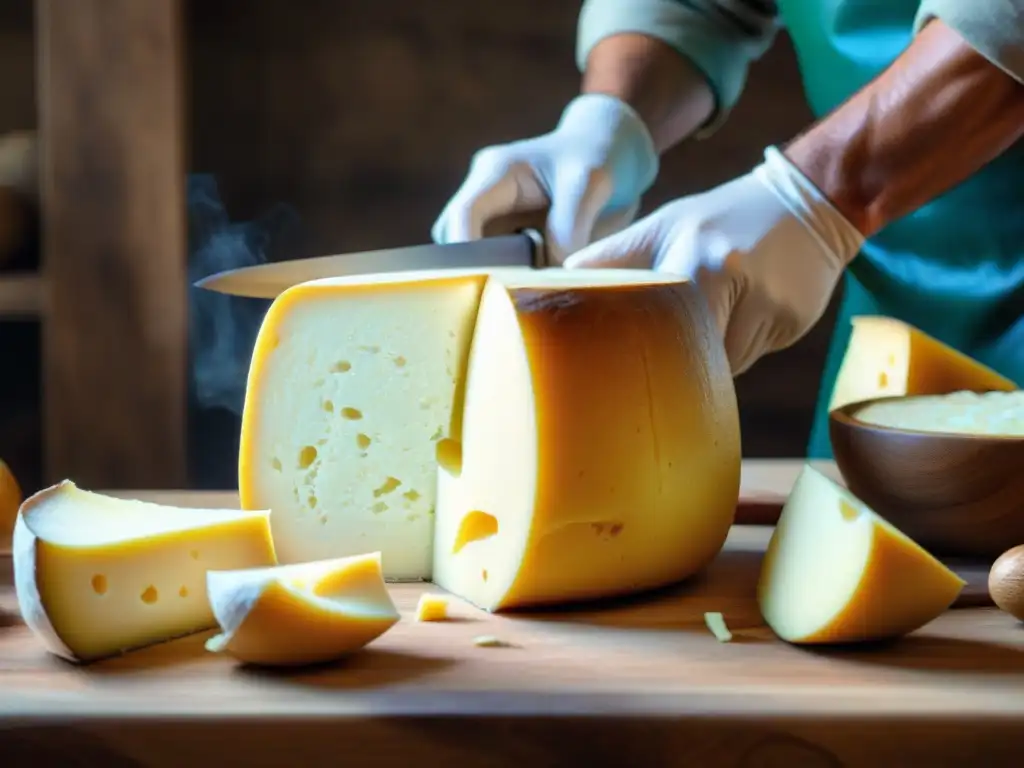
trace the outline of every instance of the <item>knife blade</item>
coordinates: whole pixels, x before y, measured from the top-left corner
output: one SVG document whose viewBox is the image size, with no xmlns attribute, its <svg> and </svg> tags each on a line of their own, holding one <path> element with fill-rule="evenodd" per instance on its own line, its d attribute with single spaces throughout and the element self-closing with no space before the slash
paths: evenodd
<svg viewBox="0 0 1024 768">
<path fill-rule="evenodd" d="M 222 271 L 202 278 L 194 283 L 196 287 L 231 295 L 255 298 L 273 299 L 289 287 L 314 279 L 351 275 L 432 269 L 510 267 L 547 267 L 543 238 L 538 230 L 525 229 L 518 233 L 449 244 L 431 244 L 283 261 Z"/>
</svg>

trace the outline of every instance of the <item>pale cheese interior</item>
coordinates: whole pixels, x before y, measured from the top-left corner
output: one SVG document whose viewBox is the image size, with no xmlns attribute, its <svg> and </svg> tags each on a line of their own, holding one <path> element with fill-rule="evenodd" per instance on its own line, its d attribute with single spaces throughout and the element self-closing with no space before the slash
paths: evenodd
<svg viewBox="0 0 1024 768">
<path fill-rule="evenodd" d="M 113 498 L 82 490 L 67 481 L 26 501 L 15 534 L 15 580 L 21 611 L 27 623 L 54 653 L 86 662 L 215 626 L 206 591 L 206 570 L 213 568 L 230 569 L 274 564 L 275 560 L 267 511 L 177 508 Z"/>
<path fill-rule="evenodd" d="M 811 467 L 805 466 L 785 505 L 766 552 L 758 587 L 758 603 L 765 621 L 781 639 L 796 643 L 839 643 L 886 639 L 910 633 L 936 618 L 950 606 L 964 586 L 964 581 L 920 546 L 857 499 L 850 492 Z"/>
<path fill-rule="evenodd" d="M 515 346 L 513 313 L 481 330 L 476 321 L 482 306 L 509 300 L 483 298 L 488 281 L 507 290 L 519 287 L 576 290 L 677 283 L 680 279 L 639 270 L 570 271 L 510 269 L 454 270 L 318 280 L 299 286 L 278 299 L 261 328 L 248 385 L 240 463 L 240 489 L 244 508 L 269 507 L 279 561 L 289 563 L 381 551 L 387 579 L 430 579 L 433 573 L 434 524 L 437 513 L 438 467 L 457 467 L 469 451 L 483 455 L 463 443 L 462 430 L 469 352 L 475 336 L 494 370 L 474 375 L 477 387 L 502 403 L 510 418 L 495 427 L 516 448 L 499 461 L 529 463 L 529 388 L 525 389 L 524 350 Z M 530 488 L 505 482 L 498 485 L 506 496 L 529 497 Z M 527 468 L 507 465 L 504 477 L 530 477 Z M 473 470 L 503 473 L 495 467 Z"/>
<path fill-rule="evenodd" d="M 1012 390 L 1018 388 L 1013 382 L 980 363 L 904 322 L 892 318 L 877 316 L 860 316 L 853 318 L 851 336 L 840 367 L 829 406 L 831 410 L 856 402 L 885 396 L 944 394 L 963 389 L 982 390 Z"/>
<path fill-rule="evenodd" d="M 384 583 L 379 554 L 375 552 L 352 557 L 264 568 L 209 573 L 207 577 L 210 603 L 222 633 L 207 641 L 206 648 L 215 652 L 225 651 L 244 661 L 257 664 L 294 665 L 325 662 L 339 658 L 363 647 L 393 626 L 400 617 Z"/>
</svg>

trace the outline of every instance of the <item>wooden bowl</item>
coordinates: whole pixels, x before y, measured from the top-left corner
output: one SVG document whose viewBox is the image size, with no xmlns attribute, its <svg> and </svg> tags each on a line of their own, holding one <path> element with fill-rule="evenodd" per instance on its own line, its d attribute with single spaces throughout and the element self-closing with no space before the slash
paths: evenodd
<svg viewBox="0 0 1024 768">
<path fill-rule="evenodd" d="M 854 414 L 871 403 L 903 398 L 886 397 L 849 404 L 830 412 L 830 437 L 836 464 L 849 490 L 875 511 L 935 555 L 994 558 L 1010 548 L 1024 543 L 1024 438 L 924 432 L 878 426 L 858 420 Z"/>
</svg>

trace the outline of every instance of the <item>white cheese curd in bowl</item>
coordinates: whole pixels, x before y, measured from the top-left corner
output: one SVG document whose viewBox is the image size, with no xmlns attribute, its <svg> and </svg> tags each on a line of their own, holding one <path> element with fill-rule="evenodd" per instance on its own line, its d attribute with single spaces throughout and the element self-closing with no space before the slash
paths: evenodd
<svg viewBox="0 0 1024 768">
<path fill-rule="evenodd" d="M 960 391 L 949 394 L 900 398 L 869 404 L 857 410 L 854 415 L 859 421 L 878 426 L 924 432 L 980 435 L 1010 437 L 1024 437 L 1024 390 L 980 392 Z"/>
</svg>

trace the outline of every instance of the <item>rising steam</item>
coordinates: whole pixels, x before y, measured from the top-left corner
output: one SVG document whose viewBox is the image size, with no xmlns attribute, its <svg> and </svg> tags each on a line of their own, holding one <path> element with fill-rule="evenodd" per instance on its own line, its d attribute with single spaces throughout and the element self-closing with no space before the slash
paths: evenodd
<svg viewBox="0 0 1024 768">
<path fill-rule="evenodd" d="M 234 297 L 196 288 L 192 284 L 198 279 L 220 271 L 263 263 L 268 260 L 267 253 L 275 239 L 296 225 L 297 218 L 292 209 L 280 204 L 257 220 L 250 222 L 231 222 L 221 200 L 215 179 L 208 175 L 193 175 L 188 178 L 187 196 L 189 227 L 189 337 L 192 384 L 195 399 L 202 408 L 224 408 L 236 414 L 241 414 L 249 364 L 259 326 L 270 304 L 267 300 Z"/>
</svg>

